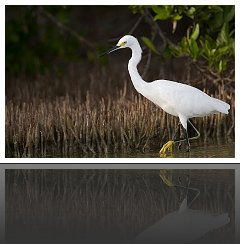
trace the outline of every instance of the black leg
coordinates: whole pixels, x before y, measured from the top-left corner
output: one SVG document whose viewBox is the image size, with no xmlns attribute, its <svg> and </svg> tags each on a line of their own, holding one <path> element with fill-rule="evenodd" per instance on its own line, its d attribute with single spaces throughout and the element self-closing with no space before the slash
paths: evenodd
<svg viewBox="0 0 240 244">
<path fill-rule="evenodd" d="M 178 123 L 178 124 L 177 128 L 173 137 L 173 140 L 177 142 L 180 138 L 181 134 L 181 123 Z M 182 144 L 180 140 L 179 142 L 178 146 L 178 150 L 180 150 Z"/>
<path fill-rule="evenodd" d="M 187 152 L 191 151 L 190 150 L 190 142 L 188 141 L 192 140 L 197 139 L 200 137 L 200 133 L 199 132 L 190 120 L 186 121 L 189 123 L 196 133 L 196 136 L 190 137 L 189 139 L 188 134 L 188 133 L 186 129 L 184 127 L 184 130 L 185 134 L 183 139 L 181 136 L 178 140 L 174 140 L 175 143 L 179 143 L 178 148 L 179 150 L 182 144 L 181 143 L 185 141 L 187 142 Z"/>
<path fill-rule="evenodd" d="M 186 121 L 190 124 L 195 131 L 197 135 L 193 137 L 188 138 L 188 133 L 186 129 L 184 127 L 185 133 L 185 134 L 184 138 L 180 138 L 177 141 L 176 139 L 168 141 L 168 142 L 164 144 L 160 150 L 160 156 L 166 156 L 166 153 L 167 151 L 172 152 L 173 144 L 178 143 L 179 143 L 178 148 L 179 150 L 182 144 L 182 142 L 187 141 L 187 152 L 191 151 L 190 150 L 190 140 L 196 139 L 200 137 L 200 134 L 196 128 L 190 120 Z M 175 138 L 179 130 L 180 133 L 180 129 L 179 124 L 176 132 L 174 136 Z M 180 137 L 180 135 L 178 136 Z"/>
<path fill-rule="evenodd" d="M 187 148 L 186 150 L 187 152 L 190 151 L 190 145 L 187 131 L 184 127 L 185 133 L 185 135 L 183 139 L 181 136 L 181 123 L 179 123 L 176 131 L 173 138 L 174 142 L 178 142 L 179 143 L 178 148 L 179 151 L 182 145 L 182 141 L 187 141 Z"/>
<path fill-rule="evenodd" d="M 178 185 L 176 185 L 174 186 L 179 188 L 178 195 L 178 201 L 180 206 L 181 204 L 186 197 L 187 199 L 188 194 L 188 190 L 191 188 L 189 188 L 190 182 L 190 175 L 186 175 L 186 179 L 184 176 L 184 182 L 182 182 L 182 178 L 180 175 L 178 178 Z M 184 186 L 185 185 L 187 186 Z"/>
<path fill-rule="evenodd" d="M 179 185 L 178 185 L 180 189 L 179 188 L 178 199 L 178 200 L 180 206 L 184 198 L 183 195 L 184 197 L 184 193 L 185 187 L 183 185 L 181 177 L 179 175 L 178 180 Z"/>
<path fill-rule="evenodd" d="M 180 137 L 180 133 L 181 123 L 178 123 L 178 125 L 174 135 L 173 138 L 174 141 L 177 140 L 178 137 Z"/>
<path fill-rule="evenodd" d="M 185 129 L 185 133 L 187 144 L 186 151 L 189 152 L 190 150 L 190 142 L 189 141 L 187 129 Z"/>
<path fill-rule="evenodd" d="M 198 139 L 200 137 L 200 133 L 199 132 L 196 128 L 192 121 L 188 120 L 188 122 L 194 130 L 196 132 L 196 136 L 189 138 L 192 139 Z"/>
<path fill-rule="evenodd" d="M 183 184 L 181 177 L 178 177 L 178 185 L 174 185 L 177 189 L 177 187 L 181 189 L 180 190 L 178 196 L 179 205 L 181 205 L 183 200 L 186 198 L 188 198 L 188 194 L 189 190 L 195 191 L 196 193 L 196 194 L 189 204 L 188 203 L 188 208 L 192 205 L 195 200 L 196 200 L 200 193 L 200 190 L 198 188 L 194 188 L 190 187 L 191 179 L 191 170 L 190 172 L 187 176 L 186 174 L 186 182 Z M 183 185 L 186 183 L 186 186 Z"/>
</svg>

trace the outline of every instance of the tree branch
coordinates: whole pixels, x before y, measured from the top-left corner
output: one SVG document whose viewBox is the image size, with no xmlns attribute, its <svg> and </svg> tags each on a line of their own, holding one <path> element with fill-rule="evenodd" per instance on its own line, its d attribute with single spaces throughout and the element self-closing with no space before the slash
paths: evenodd
<svg viewBox="0 0 240 244">
<path fill-rule="evenodd" d="M 50 13 L 43 8 L 44 7 L 39 7 L 38 12 L 46 17 L 58 27 L 58 28 L 63 30 L 69 33 L 81 43 L 82 43 L 90 48 L 94 48 L 96 46 L 93 43 L 86 39 L 82 36 L 78 34 L 75 30 L 72 29 L 68 26 L 59 21 L 59 20 Z"/>
<path fill-rule="evenodd" d="M 165 35 L 158 24 L 157 23 L 153 18 L 149 10 L 150 9 L 145 9 L 144 16 L 145 14 L 146 21 L 151 25 L 149 26 L 153 26 L 153 27 L 162 40 L 163 41 L 162 50 L 164 50 L 166 48 L 167 44 L 172 45 L 170 46 L 174 46 L 174 45 Z"/>
<path fill-rule="evenodd" d="M 132 35 L 135 30 L 138 26 L 142 20 L 144 16 L 142 14 L 138 19 L 136 23 L 134 25 L 129 32 L 130 35 Z"/>
</svg>

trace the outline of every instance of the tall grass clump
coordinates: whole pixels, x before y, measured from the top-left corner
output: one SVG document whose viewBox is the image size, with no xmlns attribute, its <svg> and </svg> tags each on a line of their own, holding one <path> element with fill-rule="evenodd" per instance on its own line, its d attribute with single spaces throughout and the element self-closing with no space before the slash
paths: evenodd
<svg viewBox="0 0 240 244">
<path fill-rule="evenodd" d="M 164 112 L 135 91 L 126 71 L 119 74 L 119 70 L 126 70 L 126 67 L 117 66 L 117 68 L 113 66 L 110 73 L 107 68 L 83 67 L 70 69 L 68 74 L 59 79 L 50 75 L 33 79 L 22 77 L 8 80 L 6 84 L 6 157 L 67 157 L 106 156 L 120 152 L 129 152 L 133 150 L 147 151 L 151 148 L 158 149 L 167 139 L 172 137 L 177 126 L 178 119 Z M 234 90 L 231 83 L 228 87 L 223 79 L 213 84 L 214 88 L 204 89 L 208 94 L 230 103 L 231 108 L 228 116 L 216 115 L 194 120 L 202 135 L 205 139 L 209 136 L 215 137 L 224 136 L 234 136 Z M 206 78 L 202 82 L 196 83 L 196 77 L 192 84 L 202 89 L 206 84 Z M 191 82 L 185 77 L 175 77 L 175 79 Z M 162 77 L 167 77 L 162 73 Z"/>
</svg>

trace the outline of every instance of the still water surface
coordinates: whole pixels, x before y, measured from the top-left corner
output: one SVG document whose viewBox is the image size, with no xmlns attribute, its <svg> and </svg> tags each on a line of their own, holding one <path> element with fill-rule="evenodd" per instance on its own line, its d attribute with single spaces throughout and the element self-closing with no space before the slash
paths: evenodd
<svg viewBox="0 0 240 244">
<path fill-rule="evenodd" d="M 199 141 L 191 142 L 191 151 L 187 153 L 183 147 L 179 151 L 177 147 L 174 148 L 172 155 L 168 154 L 167 157 L 176 158 L 234 158 L 235 156 L 235 142 L 233 141 L 219 140 L 212 140 L 207 142 Z M 160 149 L 156 148 L 153 150 L 151 150 L 147 152 L 142 152 L 138 151 L 129 153 L 121 153 L 117 154 L 109 155 L 109 157 L 123 157 L 127 158 L 131 157 L 142 158 L 155 158 L 159 157 L 158 150 Z"/>
<path fill-rule="evenodd" d="M 47 233 L 47 237 L 59 240 L 59 237 L 71 240 L 75 237 L 78 243 L 108 244 L 117 243 L 126 244 L 133 243 L 133 239 L 145 230 L 175 211 L 179 210 L 179 201 L 180 187 L 168 187 L 159 176 L 160 171 L 155 169 L 147 170 L 95 170 L 73 170 L 6 170 L 6 235 L 11 244 L 24 243 L 36 243 L 37 239 Z M 182 185 L 187 185 L 187 175 L 190 175 L 190 187 L 198 189 L 200 193 L 191 206 L 191 209 L 214 215 L 228 214 L 230 219 L 229 223 L 215 230 L 210 231 L 201 237 L 199 244 L 220 244 L 233 243 L 235 228 L 235 217 L 234 170 L 186 170 L 166 170 L 167 175 L 174 184 L 179 184 L 177 178 L 181 177 Z M 174 221 L 163 227 L 168 227 L 170 236 L 177 234 L 172 232 L 177 224 Z M 194 197 L 197 192 L 189 189 L 187 196 L 189 203 Z M 196 224 L 201 220 L 200 216 L 195 219 Z M 85 238 L 92 242 L 83 242 Z M 184 190 L 184 198 L 186 193 Z M 189 235 L 193 234 L 189 231 Z"/>
<path fill-rule="evenodd" d="M 179 151 L 177 144 L 174 148 L 172 154 L 167 154 L 166 157 L 173 158 L 235 158 L 235 142 L 233 139 L 220 138 L 216 139 L 208 139 L 207 141 L 199 140 L 191 142 L 191 151 L 187 153 L 184 144 Z M 79 151 L 75 149 L 70 149 L 70 148 L 63 153 L 59 153 L 59 149 L 57 150 L 54 148 L 49 147 L 47 155 L 42 155 L 39 157 L 54 157 L 61 158 L 59 157 L 70 158 L 160 158 L 159 153 L 160 147 L 157 142 L 154 146 L 148 150 L 144 151 L 131 149 L 127 151 L 111 152 L 105 154 L 93 153 L 87 153 L 85 154 L 79 153 Z"/>
</svg>

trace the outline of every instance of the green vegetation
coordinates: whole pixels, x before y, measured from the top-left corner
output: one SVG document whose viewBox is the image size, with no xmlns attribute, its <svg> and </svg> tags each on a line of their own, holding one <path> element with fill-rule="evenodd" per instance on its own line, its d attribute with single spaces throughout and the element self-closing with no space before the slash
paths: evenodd
<svg viewBox="0 0 240 244">
<path fill-rule="evenodd" d="M 51 71 L 57 73 L 62 72 L 64 67 L 67 63 L 81 60 L 83 57 L 92 54 L 88 50 L 94 48 L 92 43 L 84 38 L 85 37 L 73 29 L 70 22 L 71 15 L 74 13 L 74 6 L 7 6 L 6 9 L 6 71 L 8 75 L 17 75 L 24 74 L 29 75 L 44 74 Z"/>
<path fill-rule="evenodd" d="M 131 6 L 133 13 L 139 13 L 147 18 L 152 18 L 153 22 L 149 22 L 152 34 L 152 38 L 146 37 L 142 37 L 143 42 L 156 54 L 160 55 L 161 53 L 157 48 L 153 42 L 154 36 L 159 33 L 159 37 L 154 42 L 164 42 L 164 48 L 165 55 L 174 55 L 178 57 L 184 55 L 188 55 L 195 61 L 200 58 L 204 58 L 208 63 L 209 67 L 219 72 L 225 71 L 230 61 L 234 59 L 235 47 L 235 41 L 234 37 L 235 31 L 235 6 L 168 6 Z M 163 33 L 160 28 L 160 23 L 164 21 L 168 21 L 172 23 L 172 33 L 174 33 L 178 27 L 179 21 L 185 19 L 189 19 L 190 24 L 185 34 L 184 33 L 180 42 L 176 43 L 172 43 Z"/>
<path fill-rule="evenodd" d="M 72 22 L 73 16 L 77 14 L 75 6 L 6 6 L 6 68 L 7 74 L 14 75 L 18 75 L 23 73 L 30 75 L 55 71 L 57 75 L 68 62 L 80 61 L 82 58 L 96 62 L 98 50 L 102 50 L 103 47 L 101 43 L 96 44 L 86 36 L 86 30 L 79 29 Z M 235 46 L 235 6 L 177 6 L 167 5 L 165 6 L 131 6 L 130 9 L 134 14 L 139 13 L 144 16 L 151 30 L 151 36 L 143 36 L 142 39 L 145 45 L 149 47 L 154 53 L 166 57 L 188 55 L 194 60 L 204 58 L 208 63 L 209 67 L 219 72 L 225 71 L 230 61 L 234 58 Z M 181 41 L 177 43 L 170 40 L 169 35 L 166 35 L 161 29 L 162 23 L 170 22 L 172 26 L 172 32 L 177 31 L 179 25 L 181 25 L 181 21 L 189 21 L 189 26 L 186 32 L 181 33 L 182 37 Z M 163 50 L 158 50 L 159 43 L 163 43 Z M 157 34 L 159 38 L 155 38 Z"/>
</svg>

